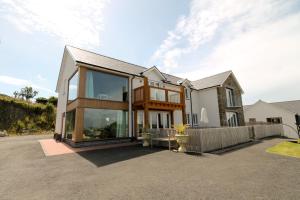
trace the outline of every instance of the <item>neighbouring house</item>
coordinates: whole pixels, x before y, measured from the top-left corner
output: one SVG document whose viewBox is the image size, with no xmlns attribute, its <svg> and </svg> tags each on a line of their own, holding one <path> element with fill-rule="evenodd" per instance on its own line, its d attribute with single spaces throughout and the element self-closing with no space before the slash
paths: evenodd
<svg viewBox="0 0 300 200">
<path fill-rule="evenodd" d="M 243 92 L 233 73 L 230 71 L 196 81 L 191 81 L 161 72 L 157 67 L 147 68 L 84 50 L 66 45 L 64 52 L 58 79 L 56 90 L 58 97 L 56 124 L 55 132 L 61 134 L 72 145 L 86 141 L 98 141 L 102 140 L 117 141 L 127 140 L 141 136 L 144 128 L 156 129 L 171 128 L 174 124 L 187 123 L 194 127 L 199 126 L 215 127 L 244 125 L 244 120 L 241 96 Z M 208 124 L 200 124 L 202 107 L 206 109 L 208 117 Z"/>
<path fill-rule="evenodd" d="M 245 120 L 247 124 L 278 123 L 282 123 L 284 131 L 284 136 L 291 138 L 298 138 L 297 131 L 295 115 L 300 113 L 300 100 L 278 102 L 270 103 L 260 100 L 252 105 L 248 105 L 244 106 Z"/>
</svg>

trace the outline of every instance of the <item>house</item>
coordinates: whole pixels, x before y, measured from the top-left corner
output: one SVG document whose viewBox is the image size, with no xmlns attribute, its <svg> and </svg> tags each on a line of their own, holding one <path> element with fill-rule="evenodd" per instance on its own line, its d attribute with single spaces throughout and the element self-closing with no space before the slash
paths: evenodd
<svg viewBox="0 0 300 200">
<path fill-rule="evenodd" d="M 108 141 L 112 142 L 125 141 L 140 136 L 144 128 L 157 129 L 170 128 L 175 124 L 185 123 L 191 119 L 190 126 L 200 126 L 201 107 L 207 108 L 210 123 L 204 125 L 217 127 L 231 125 L 243 125 L 243 117 L 240 97 L 242 90 L 232 72 L 217 75 L 213 78 L 203 79 L 194 82 L 161 72 L 157 67 L 147 68 L 84 50 L 66 45 L 64 52 L 56 88 L 58 95 L 58 102 L 55 132 L 63 135 L 66 141 L 75 146 L 81 142 L 100 141 Z M 215 80 L 214 84 L 209 84 L 209 80 Z M 231 104 L 226 103 L 229 100 Z M 231 92 L 227 92 L 228 88 Z M 236 115 L 229 114 L 236 113 Z"/>
<path fill-rule="evenodd" d="M 245 125 L 244 120 L 244 116 L 242 102 L 242 97 L 243 91 L 240 85 L 232 71 L 227 71 L 222 73 L 191 82 L 187 81 L 183 83 L 187 89 L 186 98 L 187 96 L 186 103 L 187 123 L 191 124 L 191 126 L 221 127 L 222 126 L 241 126 Z M 209 119 L 207 124 L 204 124 L 194 119 L 199 115 L 200 116 L 202 108 L 205 108 Z"/>
<path fill-rule="evenodd" d="M 298 138 L 297 131 L 295 115 L 300 113 L 300 100 L 278 102 L 270 103 L 260 100 L 255 103 L 251 105 L 244 106 L 245 121 L 250 124 L 269 123 L 283 123 L 284 134 L 286 137 L 293 138 Z"/>
</svg>

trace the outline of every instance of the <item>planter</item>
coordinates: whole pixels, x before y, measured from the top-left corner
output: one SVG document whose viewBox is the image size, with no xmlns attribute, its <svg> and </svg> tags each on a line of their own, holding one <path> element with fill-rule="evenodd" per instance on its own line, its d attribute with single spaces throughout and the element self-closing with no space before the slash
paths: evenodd
<svg viewBox="0 0 300 200">
<path fill-rule="evenodd" d="M 186 146 L 188 142 L 189 138 L 189 136 L 187 135 L 177 134 L 175 135 L 177 143 L 179 144 L 179 147 L 178 152 L 186 152 Z"/>
<path fill-rule="evenodd" d="M 150 144 L 151 134 L 149 133 L 142 133 L 143 141 L 143 147 L 147 147 L 151 145 Z"/>
</svg>

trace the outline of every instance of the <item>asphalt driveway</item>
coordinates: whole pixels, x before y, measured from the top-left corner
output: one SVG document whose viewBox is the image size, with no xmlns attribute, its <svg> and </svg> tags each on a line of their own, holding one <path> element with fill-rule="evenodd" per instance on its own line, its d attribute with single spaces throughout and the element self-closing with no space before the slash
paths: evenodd
<svg viewBox="0 0 300 200">
<path fill-rule="evenodd" d="M 161 149 L 146 149 L 138 146 L 99 150 L 47 157 L 44 154 L 38 140 L 49 136 L 24 136 L 20 137 L 0 138 L 0 200 L 13 199 L 53 199 L 57 200 L 64 199 L 176 199 L 300 199 L 300 159 L 266 153 L 264 149 L 279 143 L 281 139 L 264 140 L 263 142 L 219 155 L 209 154 L 199 156 L 176 153 Z"/>
</svg>

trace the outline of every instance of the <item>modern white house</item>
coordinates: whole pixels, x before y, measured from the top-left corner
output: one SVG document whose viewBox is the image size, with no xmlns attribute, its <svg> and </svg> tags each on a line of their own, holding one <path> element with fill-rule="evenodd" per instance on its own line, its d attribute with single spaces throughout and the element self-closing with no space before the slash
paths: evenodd
<svg viewBox="0 0 300 200">
<path fill-rule="evenodd" d="M 66 46 L 64 52 L 56 88 L 58 95 L 58 102 L 55 132 L 62 135 L 65 140 L 72 144 L 89 141 L 112 141 L 133 139 L 141 135 L 144 128 L 151 129 L 159 129 L 170 128 L 174 125 L 182 123 L 195 127 L 212 127 L 244 125 L 244 120 L 241 96 L 243 92 L 234 74 L 230 71 L 196 81 L 192 81 L 161 72 L 156 66 L 147 68 L 70 46 Z M 201 112 L 205 109 L 208 118 L 207 123 L 201 123 Z"/>
<path fill-rule="evenodd" d="M 260 100 L 255 103 L 251 105 L 244 106 L 245 121 L 250 124 L 265 123 L 283 123 L 284 134 L 286 137 L 293 138 L 298 138 L 297 131 L 295 115 L 300 113 L 300 100 L 290 101 L 278 102 L 270 103 Z"/>
</svg>

